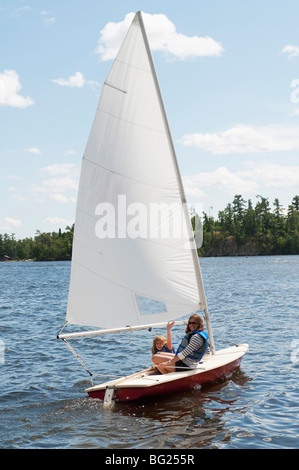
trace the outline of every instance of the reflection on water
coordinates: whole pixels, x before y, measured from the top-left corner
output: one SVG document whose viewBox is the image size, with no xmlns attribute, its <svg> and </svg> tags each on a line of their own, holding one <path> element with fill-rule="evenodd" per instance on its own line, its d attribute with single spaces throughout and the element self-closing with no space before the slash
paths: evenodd
<svg viewBox="0 0 299 470">
<path fill-rule="evenodd" d="M 134 403 L 116 404 L 111 408 L 111 413 L 116 413 L 122 415 L 136 418 L 137 431 L 138 435 L 138 426 L 144 418 L 149 422 L 148 439 L 155 442 L 154 448 L 182 448 L 187 449 L 209 447 L 215 440 L 222 441 L 228 441 L 230 436 L 225 427 L 225 417 L 227 413 L 239 414 L 246 412 L 246 406 L 240 402 L 240 387 L 250 380 L 241 370 L 237 369 L 229 381 L 225 380 L 219 383 L 202 388 L 198 387 L 187 392 L 170 397 L 138 404 Z"/>
</svg>

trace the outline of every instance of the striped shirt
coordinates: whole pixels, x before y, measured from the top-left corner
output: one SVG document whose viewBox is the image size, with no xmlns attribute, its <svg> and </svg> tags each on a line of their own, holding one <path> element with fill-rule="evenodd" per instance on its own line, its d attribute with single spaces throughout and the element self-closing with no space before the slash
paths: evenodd
<svg viewBox="0 0 299 470">
<path fill-rule="evenodd" d="M 203 346 L 204 342 L 204 340 L 202 336 L 198 334 L 194 334 L 191 338 L 189 343 L 184 350 L 177 354 L 177 357 L 185 363 L 188 367 L 192 368 L 196 368 L 199 366 L 199 362 L 187 357 L 188 355 L 192 355 L 194 351 L 199 349 L 199 348 Z"/>
</svg>

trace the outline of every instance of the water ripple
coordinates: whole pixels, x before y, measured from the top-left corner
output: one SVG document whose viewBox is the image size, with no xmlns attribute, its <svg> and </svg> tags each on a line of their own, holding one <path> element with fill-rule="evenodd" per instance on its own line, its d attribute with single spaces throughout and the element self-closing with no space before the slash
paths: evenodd
<svg viewBox="0 0 299 470">
<path fill-rule="evenodd" d="M 116 404 L 107 409 L 98 401 L 86 397 L 83 389 L 90 385 L 87 375 L 62 343 L 56 340 L 56 335 L 64 320 L 71 263 L 0 263 L 0 301 L 1 321 L 0 332 L 5 354 L 0 369 L 2 388 L 0 396 L 0 447 L 5 448 L 89 448 L 122 449 L 282 448 L 298 448 L 299 426 L 298 382 L 299 362 L 295 348 L 298 343 L 298 276 L 299 256 L 286 257 L 222 258 L 201 259 L 202 269 L 217 349 L 244 341 L 250 343 L 250 350 L 244 358 L 241 369 L 236 370 L 230 379 L 203 389 L 198 388 L 182 394 L 142 403 Z M 143 332 L 130 338 L 126 335 L 76 342 L 76 349 L 92 372 L 104 374 L 119 372 L 126 374 L 149 365 L 153 333 Z M 178 342 L 182 333 L 181 327 L 173 328 L 173 342 Z"/>
</svg>

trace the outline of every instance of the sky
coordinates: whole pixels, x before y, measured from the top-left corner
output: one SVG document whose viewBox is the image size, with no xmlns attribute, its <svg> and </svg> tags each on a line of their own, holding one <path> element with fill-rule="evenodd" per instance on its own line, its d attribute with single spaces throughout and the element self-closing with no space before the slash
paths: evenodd
<svg viewBox="0 0 299 470">
<path fill-rule="evenodd" d="M 14 234 L 17 239 L 35 236 L 37 230 L 44 232 L 63 230 L 74 221 L 81 162 L 103 84 L 116 53 L 136 11 L 142 11 L 188 202 L 215 218 L 238 193 L 255 205 L 259 195 L 268 198 L 271 208 L 276 197 L 286 210 L 295 195 L 299 193 L 299 2 L 295 0 L 189 0 L 185 2 L 177 0 L 109 0 L 0 0 L 0 233 Z"/>
</svg>

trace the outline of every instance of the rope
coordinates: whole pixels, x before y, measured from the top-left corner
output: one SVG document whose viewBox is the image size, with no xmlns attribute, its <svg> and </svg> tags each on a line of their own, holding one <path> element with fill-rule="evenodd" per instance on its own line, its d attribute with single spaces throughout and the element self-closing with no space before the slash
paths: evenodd
<svg viewBox="0 0 299 470">
<path fill-rule="evenodd" d="M 83 357 L 76 353 L 72 347 L 70 345 L 64 338 L 63 340 L 64 342 L 72 353 L 76 358 L 81 365 L 88 374 L 90 375 L 92 383 L 93 385 L 93 381 L 92 378 L 93 374 L 90 372 L 86 366 L 83 361 Z"/>
<path fill-rule="evenodd" d="M 67 323 L 67 321 L 65 321 L 61 329 L 57 335 L 57 339 L 58 338 L 60 334 L 61 334 L 65 327 Z"/>
</svg>

